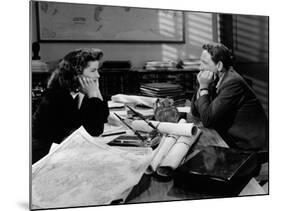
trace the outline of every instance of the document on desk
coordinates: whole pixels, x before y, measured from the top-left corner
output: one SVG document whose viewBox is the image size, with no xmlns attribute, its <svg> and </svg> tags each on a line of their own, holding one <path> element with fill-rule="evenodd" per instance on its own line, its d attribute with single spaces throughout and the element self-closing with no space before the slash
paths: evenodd
<svg viewBox="0 0 281 211">
<path fill-rule="evenodd" d="M 136 150 L 123 150 L 120 148 L 111 147 L 106 144 L 99 141 L 100 137 L 93 137 L 88 134 L 82 126 L 66 139 L 51 153 L 37 162 L 32 167 L 32 207 L 37 208 L 53 208 L 68 207 L 110 204 L 113 201 L 121 199 L 125 200 L 132 187 L 138 183 L 152 159 L 153 154 L 151 148 L 144 148 Z"/>
<path fill-rule="evenodd" d="M 153 108 L 154 106 L 155 101 L 156 103 L 157 98 L 153 97 L 140 96 L 134 95 L 117 94 L 113 96 L 112 95 L 111 100 L 114 102 L 123 103 L 128 104 L 126 103 L 131 103 L 139 105 L 144 105 Z"/>
<path fill-rule="evenodd" d="M 126 107 L 125 106 L 124 103 L 119 103 L 111 101 L 108 101 L 108 105 L 109 109 L 122 108 Z"/>
<path fill-rule="evenodd" d="M 124 124 L 116 117 L 117 116 L 113 114 L 115 113 L 119 115 L 119 116 L 125 119 L 126 117 L 127 119 L 127 112 L 126 110 L 123 110 L 119 111 L 110 111 L 110 113 L 107 119 L 107 121 L 110 125 L 117 126 L 121 126 Z"/>
<path fill-rule="evenodd" d="M 103 137 L 103 141 L 104 143 L 108 143 L 108 142 L 113 140 L 113 139 L 118 137 L 119 135 L 126 134 L 129 132 L 127 128 L 126 129 L 123 125 L 117 126 L 115 126 L 108 123 L 105 123 L 104 126 L 104 131 L 102 135 L 100 136 Z M 115 136 L 114 137 L 114 138 L 111 137 Z"/>
</svg>

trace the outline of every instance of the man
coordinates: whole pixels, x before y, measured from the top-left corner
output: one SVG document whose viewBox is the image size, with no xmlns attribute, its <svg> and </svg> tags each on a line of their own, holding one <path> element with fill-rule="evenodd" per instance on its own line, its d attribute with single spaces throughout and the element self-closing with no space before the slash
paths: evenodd
<svg viewBox="0 0 281 211">
<path fill-rule="evenodd" d="M 202 45 L 203 49 L 200 60 L 201 60 L 200 71 L 197 77 L 199 87 L 196 93 L 193 97 L 191 105 L 191 111 L 193 115 L 199 117 L 202 122 L 204 127 L 213 128 L 218 132 L 231 148 L 232 147 L 249 150 L 267 150 L 268 144 L 268 126 L 268 121 L 264 111 L 260 103 L 252 90 L 245 81 L 232 67 L 232 55 L 228 48 L 222 44 L 216 43 Z"/>
</svg>

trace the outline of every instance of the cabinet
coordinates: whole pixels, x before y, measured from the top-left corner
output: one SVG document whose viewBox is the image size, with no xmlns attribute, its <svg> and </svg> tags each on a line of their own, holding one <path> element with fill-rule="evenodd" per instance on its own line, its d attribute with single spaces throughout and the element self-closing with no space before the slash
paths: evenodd
<svg viewBox="0 0 281 211">
<path fill-rule="evenodd" d="M 193 70 L 184 70 L 180 69 L 168 70 L 157 70 L 149 71 L 142 69 L 135 69 L 131 70 L 125 69 L 108 70 L 104 69 L 100 71 L 100 89 L 102 94 L 106 100 L 110 100 L 112 95 L 118 94 L 120 93 L 137 95 L 140 91 L 140 87 L 142 83 L 163 82 L 167 82 L 179 84 L 185 89 L 186 95 L 188 99 L 193 95 L 195 87 L 196 75 L 199 71 L 195 69 Z M 34 112 L 40 101 L 43 93 L 47 86 L 47 82 L 51 74 L 50 72 L 32 72 L 32 109 Z"/>
<path fill-rule="evenodd" d="M 43 93 L 47 87 L 47 83 L 49 78 L 51 74 L 50 72 L 32 72 L 31 79 L 31 87 L 32 105 L 32 114 L 33 114 L 40 102 Z"/>
<path fill-rule="evenodd" d="M 111 96 L 117 94 L 121 93 L 125 93 L 128 94 L 133 93 L 131 89 L 131 83 L 130 79 L 133 77 L 130 77 L 131 73 L 130 71 L 126 69 L 122 70 L 123 69 L 117 70 L 108 70 L 104 69 L 98 73 L 100 73 L 100 81 L 99 79 L 100 86 L 100 90 L 103 96 L 106 100 L 110 100 Z"/>
<path fill-rule="evenodd" d="M 194 92 L 196 84 L 196 76 L 198 72 L 198 69 L 185 70 L 181 69 L 167 70 L 160 70 L 162 69 L 150 71 L 152 70 L 136 69 L 138 70 L 134 70 L 130 71 L 137 74 L 131 79 L 136 81 L 133 82 L 133 84 L 137 84 L 133 87 L 135 88 L 134 92 L 138 93 L 140 89 L 140 85 L 143 83 L 164 82 L 179 84 L 182 86 L 185 91 L 187 98 L 191 98 Z"/>
<path fill-rule="evenodd" d="M 140 91 L 140 87 L 142 83 L 165 82 L 180 84 L 186 92 L 187 98 L 189 98 L 193 95 L 195 88 L 196 75 L 199 71 L 197 69 L 191 70 L 173 69 L 175 70 L 163 70 L 159 69 L 159 70 L 148 71 L 143 69 L 126 70 L 119 69 L 121 70 L 104 70 L 100 72 L 100 88 L 103 95 L 108 101 L 112 97 L 110 96 L 120 93 L 137 95 Z"/>
</svg>

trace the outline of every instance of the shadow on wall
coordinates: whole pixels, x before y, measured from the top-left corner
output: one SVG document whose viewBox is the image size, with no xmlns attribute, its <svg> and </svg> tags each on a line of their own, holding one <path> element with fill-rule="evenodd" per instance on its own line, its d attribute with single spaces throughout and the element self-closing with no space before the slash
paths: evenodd
<svg viewBox="0 0 281 211">
<path fill-rule="evenodd" d="M 268 31 L 268 17 L 262 16 L 255 16 L 237 15 L 233 15 L 233 32 L 234 38 L 233 43 L 234 51 L 236 58 L 237 70 L 247 78 L 252 81 L 252 87 L 262 104 L 268 116 L 268 109 L 269 85 L 269 81 L 268 46 L 268 38 L 269 40 Z"/>
<path fill-rule="evenodd" d="M 235 54 L 237 58 L 241 62 L 263 62 L 268 63 L 268 17 L 258 16 L 249 16 L 235 15 L 234 18 L 234 43 Z"/>
<path fill-rule="evenodd" d="M 243 76 L 251 81 L 253 89 L 261 103 L 268 117 L 269 111 L 269 91 L 268 64 L 264 63 L 256 63 L 250 62 L 248 63 L 238 63 L 237 66 L 237 71 L 238 69 L 240 73 L 243 73 Z"/>
<path fill-rule="evenodd" d="M 213 18 L 214 14 L 208 13 L 185 12 L 185 40 L 186 44 L 179 47 L 174 45 L 164 44 L 162 46 L 162 60 L 175 60 L 179 59 L 183 60 L 185 59 L 194 58 L 199 59 L 201 52 L 201 48 L 203 44 L 208 42 L 215 41 L 213 35 L 217 27 L 213 25 L 215 24 Z M 170 26 L 170 32 L 180 30 L 180 27 L 174 25 L 168 20 L 161 20 L 160 23 L 168 23 L 166 27 Z"/>
</svg>

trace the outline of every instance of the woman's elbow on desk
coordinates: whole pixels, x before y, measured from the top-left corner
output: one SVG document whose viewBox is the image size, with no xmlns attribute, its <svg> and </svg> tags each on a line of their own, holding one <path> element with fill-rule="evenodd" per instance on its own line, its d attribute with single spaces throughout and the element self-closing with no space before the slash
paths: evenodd
<svg viewBox="0 0 281 211">
<path fill-rule="evenodd" d="M 84 126 L 87 132 L 92 136 L 98 136 L 102 134 L 104 129 L 104 125 L 102 124 L 99 126 L 94 127 Z"/>
</svg>

